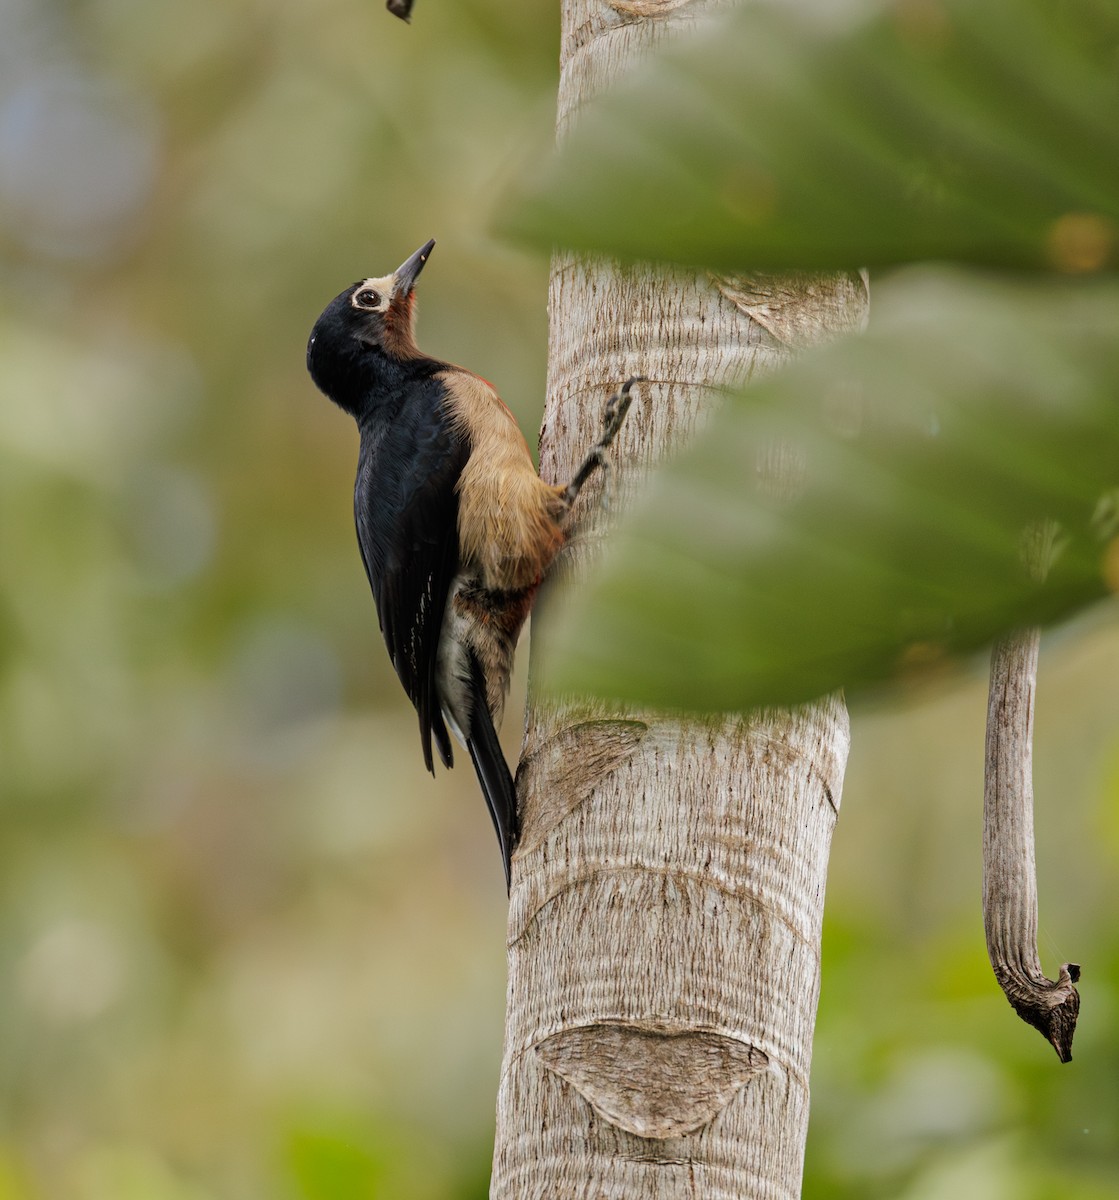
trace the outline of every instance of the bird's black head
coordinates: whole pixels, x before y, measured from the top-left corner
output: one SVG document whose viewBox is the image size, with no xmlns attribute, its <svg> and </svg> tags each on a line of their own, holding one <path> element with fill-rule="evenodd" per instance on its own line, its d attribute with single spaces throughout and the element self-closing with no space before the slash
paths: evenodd
<svg viewBox="0 0 1119 1200">
<path fill-rule="evenodd" d="M 397 374 L 403 364 L 422 357 L 414 340 L 414 284 L 435 244 L 432 238 L 389 276 L 366 279 L 350 286 L 331 301 L 315 323 L 307 347 L 307 367 L 316 386 L 342 408 L 360 417 L 380 382 Z"/>
</svg>

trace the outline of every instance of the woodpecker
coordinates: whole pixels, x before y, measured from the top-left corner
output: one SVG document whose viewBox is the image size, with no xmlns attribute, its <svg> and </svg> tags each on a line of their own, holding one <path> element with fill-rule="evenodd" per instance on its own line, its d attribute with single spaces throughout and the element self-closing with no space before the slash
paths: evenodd
<svg viewBox="0 0 1119 1200">
<path fill-rule="evenodd" d="M 358 542 L 390 659 L 417 713 L 425 765 L 434 774 L 433 745 L 445 767 L 454 765 L 449 729 L 470 755 L 498 837 L 507 885 L 518 828 L 515 787 L 497 737 L 518 637 L 548 567 L 566 539 L 566 519 L 582 486 L 601 465 L 628 409 L 633 378 L 608 402 L 601 437 L 566 488 L 541 481 L 517 422 L 490 384 L 466 369 L 425 355 L 416 346 L 414 285 L 435 244 L 433 238 L 388 276 L 367 278 L 346 288 L 327 305 L 315 324 L 307 346 L 307 366 L 315 386 L 357 421 L 360 439 L 354 501 Z"/>
</svg>

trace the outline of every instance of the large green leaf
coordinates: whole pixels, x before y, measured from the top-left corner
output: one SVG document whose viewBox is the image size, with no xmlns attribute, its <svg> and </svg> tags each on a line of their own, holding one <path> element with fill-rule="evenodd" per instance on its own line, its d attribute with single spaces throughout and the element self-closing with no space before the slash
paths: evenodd
<svg viewBox="0 0 1119 1200">
<path fill-rule="evenodd" d="M 588 106 L 556 159 L 527 178 L 524 192 L 507 217 L 507 229 L 527 239 L 634 259 L 668 260 L 731 269 L 867 266 L 937 258 L 998 265 L 1094 272 L 1119 265 L 1119 6 L 1109 0 L 759 0 L 719 14 L 632 73 L 619 89 Z"/>
<path fill-rule="evenodd" d="M 808 700 L 831 689 L 875 684 L 975 649 L 1015 624 L 1052 622 L 1103 596 L 1119 572 L 1115 520 L 1100 498 L 1119 483 L 1119 287 L 1110 283 L 1030 289 L 928 271 L 884 286 L 876 294 L 875 324 L 869 332 L 807 355 L 783 373 L 730 399 L 694 446 L 654 475 L 647 495 L 611 539 L 608 561 L 541 624 L 548 685 L 661 706 L 715 710 Z M 1022 559 L 1029 533 L 1051 520 L 1060 523 L 1059 550 L 1043 584 L 1031 576 Z M 787 464 L 783 482 L 758 466 L 776 458 Z"/>
</svg>

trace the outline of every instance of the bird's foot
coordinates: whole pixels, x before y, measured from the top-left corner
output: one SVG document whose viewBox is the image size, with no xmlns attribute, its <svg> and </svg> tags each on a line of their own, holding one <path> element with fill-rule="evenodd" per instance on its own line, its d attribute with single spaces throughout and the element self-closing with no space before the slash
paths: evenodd
<svg viewBox="0 0 1119 1200">
<path fill-rule="evenodd" d="M 618 391 L 611 396 L 604 407 L 602 423 L 603 431 L 599 439 L 591 449 L 563 494 L 564 506 L 569 509 L 574 503 L 583 487 L 595 472 L 600 469 L 607 473 L 611 468 L 609 451 L 624 421 L 632 401 L 631 390 L 636 383 L 645 381 L 645 377 L 635 376 L 626 380 Z"/>
</svg>

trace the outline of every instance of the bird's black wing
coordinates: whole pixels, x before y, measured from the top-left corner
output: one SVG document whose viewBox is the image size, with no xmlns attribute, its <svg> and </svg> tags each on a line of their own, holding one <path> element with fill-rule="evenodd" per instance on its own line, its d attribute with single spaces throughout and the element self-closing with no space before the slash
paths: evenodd
<svg viewBox="0 0 1119 1200">
<path fill-rule="evenodd" d="M 359 544 L 376 603 L 382 631 L 393 666 L 418 713 L 425 764 L 433 771 L 432 736 L 445 766 L 452 766 L 453 755 L 436 688 L 436 669 L 439 638 L 450 589 L 458 568 L 458 498 L 456 486 L 469 452 L 468 443 L 441 418 L 439 385 L 431 380 L 420 397 L 375 434 L 363 430 L 355 495 L 355 514 Z"/>
</svg>

